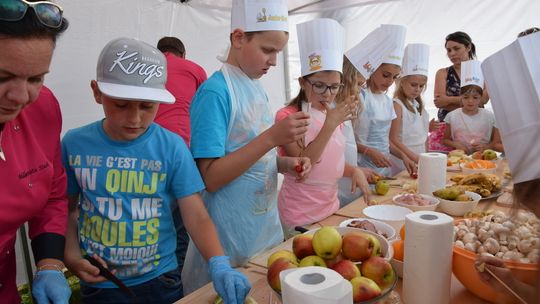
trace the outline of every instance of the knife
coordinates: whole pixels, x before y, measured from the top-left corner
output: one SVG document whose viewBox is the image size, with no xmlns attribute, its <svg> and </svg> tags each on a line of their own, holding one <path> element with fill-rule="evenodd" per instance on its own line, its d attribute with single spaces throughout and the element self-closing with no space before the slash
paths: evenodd
<svg viewBox="0 0 540 304">
<path fill-rule="evenodd" d="M 135 297 L 135 295 L 131 289 L 130 289 L 119 279 L 108 269 L 104 267 L 101 263 L 91 256 L 86 255 L 84 258 L 88 260 L 92 265 L 96 267 L 100 270 L 99 275 L 100 275 L 106 278 L 110 281 L 112 282 L 119 287 L 121 291 L 131 296 L 131 297 Z"/>
</svg>

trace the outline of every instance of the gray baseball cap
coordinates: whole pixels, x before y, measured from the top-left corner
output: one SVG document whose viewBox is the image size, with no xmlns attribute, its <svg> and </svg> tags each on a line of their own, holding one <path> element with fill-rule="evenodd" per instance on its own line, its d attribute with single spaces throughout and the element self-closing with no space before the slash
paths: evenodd
<svg viewBox="0 0 540 304">
<path fill-rule="evenodd" d="M 155 102 L 171 104 L 175 102 L 175 98 L 165 87 L 167 79 L 167 64 L 165 56 L 159 50 L 144 42 L 130 38 L 118 38 L 111 41 L 105 46 L 100 54 L 97 65 L 97 74 L 96 78 L 100 91 L 107 96 L 113 98 Z"/>
</svg>

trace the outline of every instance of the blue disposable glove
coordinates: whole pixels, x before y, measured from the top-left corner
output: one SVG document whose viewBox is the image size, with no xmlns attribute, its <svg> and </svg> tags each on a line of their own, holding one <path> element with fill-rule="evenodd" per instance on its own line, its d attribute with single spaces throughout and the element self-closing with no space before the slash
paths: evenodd
<svg viewBox="0 0 540 304">
<path fill-rule="evenodd" d="M 39 270 L 36 274 L 32 286 L 32 294 L 37 302 L 39 304 L 45 303 L 46 304 L 67 304 L 71 295 L 71 290 L 67 282 L 63 273 L 57 270 Z"/>
<path fill-rule="evenodd" d="M 245 275 L 238 271 L 233 269 L 230 265 L 229 258 L 228 256 L 214 256 L 208 261 L 209 269 L 209 274 L 213 282 L 214 287 L 217 292 L 222 298 L 226 304 L 243 304 L 245 299 L 251 288 L 251 285 Z"/>
</svg>

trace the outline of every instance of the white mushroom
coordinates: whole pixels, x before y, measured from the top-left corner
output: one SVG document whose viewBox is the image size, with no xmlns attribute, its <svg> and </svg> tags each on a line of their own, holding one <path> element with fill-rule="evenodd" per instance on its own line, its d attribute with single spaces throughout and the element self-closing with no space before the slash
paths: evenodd
<svg viewBox="0 0 540 304">
<path fill-rule="evenodd" d="M 495 256 L 495 257 L 500 258 L 502 258 L 504 256 L 504 252 L 498 252 Z"/>
<path fill-rule="evenodd" d="M 464 244 L 461 240 L 457 240 L 455 243 L 456 246 L 462 248 L 464 248 L 465 245 Z"/>
<path fill-rule="evenodd" d="M 540 249 L 536 249 L 536 248 L 532 250 L 528 253 L 527 257 L 531 262 L 532 263 L 539 263 L 540 261 Z"/>
<path fill-rule="evenodd" d="M 481 245 L 477 247 L 477 253 L 480 254 L 488 252 L 485 246 Z"/>
<path fill-rule="evenodd" d="M 508 238 L 508 244 L 507 246 L 509 250 L 514 250 L 516 249 L 518 244 L 520 240 L 517 235 L 510 235 Z"/>
<path fill-rule="evenodd" d="M 477 237 L 475 233 L 469 232 L 464 235 L 462 239 L 464 243 L 472 243 L 476 241 L 477 239 Z"/>
<path fill-rule="evenodd" d="M 489 238 L 484 242 L 483 246 L 485 247 L 486 251 L 492 254 L 497 254 L 495 253 L 499 252 L 500 246 L 498 242 L 493 238 Z"/>
<path fill-rule="evenodd" d="M 494 255 L 487 252 L 483 252 L 485 253 L 481 253 L 481 256 L 487 256 L 494 257 Z"/>
<path fill-rule="evenodd" d="M 459 229 L 456 234 L 458 240 L 459 239 L 463 239 L 466 234 L 470 232 L 469 231 L 464 229 Z"/>
<path fill-rule="evenodd" d="M 517 247 L 519 251 L 520 252 L 526 255 L 527 254 L 533 249 L 533 245 L 530 239 L 521 239 Z"/>
<path fill-rule="evenodd" d="M 500 246 L 499 252 L 505 253 L 506 252 L 509 250 L 507 246 Z"/>
<path fill-rule="evenodd" d="M 466 243 L 464 248 L 475 253 L 476 253 L 477 245 L 475 242 L 468 242 L 470 243 Z"/>
<path fill-rule="evenodd" d="M 516 251 L 512 251 L 507 251 L 502 257 L 502 259 L 506 260 L 510 260 L 517 261 L 521 258 L 523 257 L 523 255 Z"/>
<path fill-rule="evenodd" d="M 508 220 L 502 223 L 503 226 L 509 228 L 507 229 L 513 230 L 515 229 L 515 225 L 512 221 Z"/>
</svg>

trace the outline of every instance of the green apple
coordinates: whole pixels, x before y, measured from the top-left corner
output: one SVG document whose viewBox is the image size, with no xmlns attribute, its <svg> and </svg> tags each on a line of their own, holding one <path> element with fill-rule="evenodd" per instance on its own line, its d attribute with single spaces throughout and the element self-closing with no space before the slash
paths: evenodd
<svg viewBox="0 0 540 304">
<path fill-rule="evenodd" d="M 312 255 L 310 256 L 305 257 L 300 261 L 299 266 L 300 267 L 317 266 L 322 267 L 327 267 L 325 261 L 320 257 L 316 255 Z"/>
<path fill-rule="evenodd" d="M 324 226 L 315 232 L 312 243 L 314 249 L 316 254 L 321 257 L 325 259 L 331 259 L 338 255 L 341 250 L 342 244 L 342 238 L 340 234 L 334 227 L 328 226 Z"/>
<path fill-rule="evenodd" d="M 483 151 L 482 155 L 484 160 L 493 160 L 498 158 L 497 154 L 494 150 L 488 149 L 487 149 Z"/>
<path fill-rule="evenodd" d="M 275 261 L 279 258 L 283 257 L 295 264 L 298 265 L 298 260 L 294 253 L 292 251 L 288 250 L 278 250 L 270 255 L 267 261 L 267 267 L 270 267 L 273 263 Z"/>
<path fill-rule="evenodd" d="M 302 259 L 307 256 L 314 255 L 315 255 L 315 252 L 313 248 L 312 243 L 313 235 L 311 234 L 301 234 L 294 237 L 292 248 L 293 246 L 293 251 L 297 258 L 301 260 Z"/>
<path fill-rule="evenodd" d="M 386 195 L 388 192 L 390 188 L 390 186 L 386 180 L 381 180 L 377 182 L 375 186 L 375 192 L 379 195 Z"/>
<path fill-rule="evenodd" d="M 368 278 L 359 276 L 354 278 L 350 281 L 352 285 L 353 293 L 353 300 L 355 303 L 369 300 L 378 296 L 381 294 L 381 290 L 377 284 L 372 280 Z"/>
</svg>

